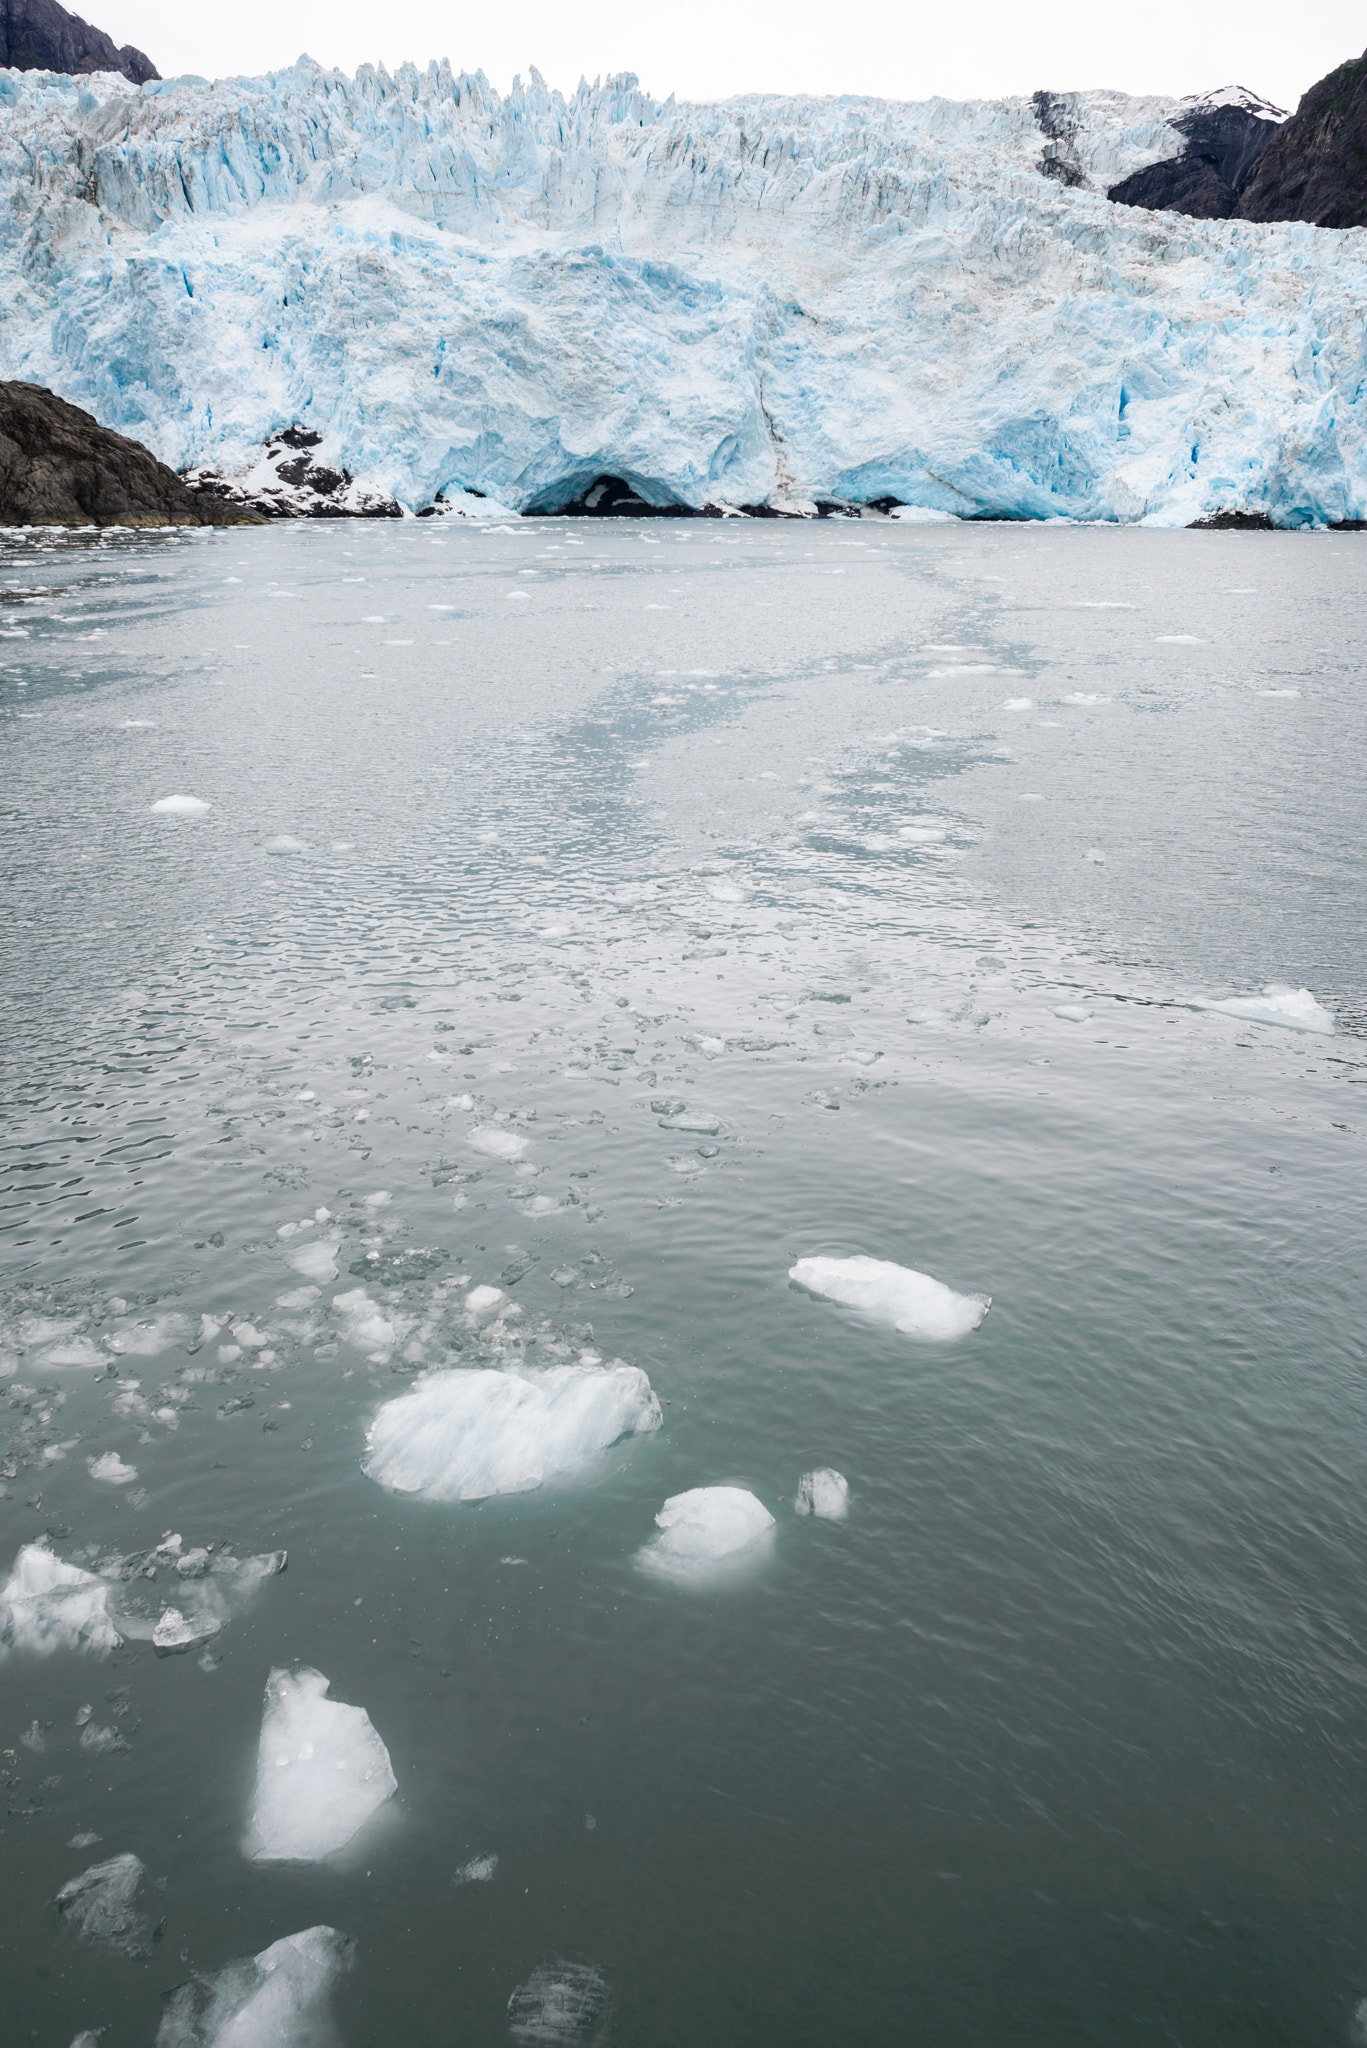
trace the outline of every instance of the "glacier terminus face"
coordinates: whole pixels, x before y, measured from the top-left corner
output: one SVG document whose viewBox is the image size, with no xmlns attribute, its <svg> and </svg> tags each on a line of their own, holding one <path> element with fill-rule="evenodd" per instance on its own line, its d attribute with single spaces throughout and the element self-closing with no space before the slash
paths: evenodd
<svg viewBox="0 0 1367 2048">
<path fill-rule="evenodd" d="M 889 499 L 953 515 L 1185 524 L 1220 508 L 1266 513 L 1281 526 L 1326 523 L 1367 515 L 1362 391 L 1367 290 L 1362 233 L 1181 218 L 1108 203 L 1107 187 L 1183 146 L 1169 123 L 1187 103 L 1104 92 L 1036 96 L 1066 107 L 1068 181 L 1040 169 L 1057 152 L 1028 98 L 990 102 L 745 97 L 717 105 L 658 103 L 628 73 L 562 98 L 534 74 L 507 97 L 444 64 L 342 74 L 304 59 L 278 74 L 215 82 L 0 72 L 0 375 L 44 384 L 177 466 L 248 472 L 270 437 L 297 425 L 323 436 L 317 455 L 416 512 L 434 501 L 553 511 L 609 473 L 654 505 L 788 508 Z"/>
</svg>

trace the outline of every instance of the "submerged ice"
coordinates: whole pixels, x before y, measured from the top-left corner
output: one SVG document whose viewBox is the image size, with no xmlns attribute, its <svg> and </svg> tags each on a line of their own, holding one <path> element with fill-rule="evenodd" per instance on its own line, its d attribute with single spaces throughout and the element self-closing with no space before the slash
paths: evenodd
<svg viewBox="0 0 1367 2048">
<path fill-rule="evenodd" d="M 627 74 L 562 98 L 534 75 L 506 96 L 445 64 L 345 74 L 304 61 L 261 78 L 155 82 L 11 72 L 0 78 L 0 374 L 45 384 L 173 463 L 248 475 L 274 435 L 298 422 L 321 435 L 309 457 L 420 510 L 438 495 L 449 517 L 564 505 L 607 474 L 657 506 L 899 499 L 912 520 L 980 513 L 1182 523 L 1229 505 L 1297 524 L 1367 515 L 1366 397 L 1359 361 L 1361 264 L 1353 234 L 1141 211 L 1107 201 L 1107 186 L 1175 152 L 1179 100 L 1104 92 L 1068 94 L 1067 178 L 1041 173 L 1056 152 L 1029 97 L 973 102 L 742 96 L 718 105 L 654 100 Z"/>
<path fill-rule="evenodd" d="M 321 2048 L 332 2039 L 328 2007 L 337 1980 L 351 1965 L 354 1953 L 353 1940 L 328 1926 L 318 1925 L 278 1940 L 254 1956 L 233 1961 L 217 1972 L 193 1976 L 170 1993 L 156 2038 L 156 2048 Z"/>
<path fill-rule="evenodd" d="M 809 1515 L 821 1519 L 844 1520 L 848 1514 L 848 1482 L 842 1474 L 831 1468 L 823 1468 L 805 1473 L 799 1483 L 795 1503 L 796 1512 L 800 1515 Z"/>
<path fill-rule="evenodd" d="M 342 1849 L 397 1788 L 387 1750 L 363 1708 L 327 1699 L 329 1680 L 319 1672 L 305 1666 L 292 1673 L 278 1667 L 269 1673 L 258 1753 L 256 1786 L 244 1852 L 253 1862 L 318 1861 Z"/>
<path fill-rule="evenodd" d="M 149 1922 L 135 1903 L 146 1869 L 136 1855 L 126 1852 L 88 1868 L 62 1885 L 53 1899 L 59 1914 L 85 1942 L 126 1954 L 144 1953 L 149 1939 Z"/>
<path fill-rule="evenodd" d="M 509 2030 L 513 2040 L 533 2048 L 545 2043 L 547 2048 L 587 2048 L 606 2039 L 611 2007 L 610 1989 L 603 1971 L 592 1964 L 570 1960 L 559 1960 L 541 1965 L 512 1993 L 508 2005 Z"/>
<path fill-rule="evenodd" d="M 800 1289 L 853 1310 L 878 1323 L 889 1324 L 905 1335 L 933 1341 L 952 1340 L 977 1328 L 989 1310 L 990 1296 L 959 1294 L 927 1274 L 890 1262 L 863 1256 L 843 1258 L 811 1257 L 799 1260 L 790 1270 L 789 1279 Z"/>
<path fill-rule="evenodd" d="M 557 1479 L 570 1479 L 591 1469 L 602 1453 L 623 1438 L 661 1428 L 661 1408 L 644 1372 L 619 1361 L 605 1366 L 562 1365 L 535 1374 L 463 1369 L 434 1374 L 380 1409 L 371 1426 L 363 1469 L 389 1490 L 447 1503 L 527 1492 Z"/>
</svg>

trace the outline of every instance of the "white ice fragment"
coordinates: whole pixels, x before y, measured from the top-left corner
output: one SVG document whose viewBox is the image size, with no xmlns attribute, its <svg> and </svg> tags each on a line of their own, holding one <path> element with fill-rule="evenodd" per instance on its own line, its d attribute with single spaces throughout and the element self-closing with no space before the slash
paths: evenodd
<svg viewBox="0 0 1367 2048">
<path fill-rule="evenodd" d="M 289 834 L 277 834 L 263 842 L 263 852 L 273 856 L 283 856 L 299 854 L 308 851 L 305 842 Z"/>
<path fill-rule="evenodd" d="M 1156 644 L 1193 645 L 1205 644 L 1204 640 L 1197 636 L 1186 634 L 1168 634 L 1156 636 Z"/>
<path fill-rule="evenodd" d="M 1095 847 L 1091 847 L 1086 850 L 1084 858 L 1088 863 L 1101 865 L 1106 863 L 1107 857 L 1104 851 Z"/>
<path fill-rule="evenodd" d="M 486 1320 L 508 1299 L 502 1290 L 489 1284 L 483 1284 L 473 1288 L 465 1297 L 464 1306 L 467 1313 L 479 1320 Z"/>
<path fill-rule="evenodd" d="M 891 1262 L 860 1255 L 846 1258 L 812 1257 L 799 1260 L 789 1272 L 789 1280 L 806 1291 L 852 1309 L 877 1322 L 890 1324 L 904 1335 L 942 1342 L 962 1336 L 979 1327 L 990 1306 L 990 1296 L 959 1294 L 927 1274 Z"/>
<path fill-rule="evenodd" d="M 472 1859 L 455 1872 L 453 1880 L 457 1885 L 474 1882 L 487 1882 L 492 1880 L 496 1873 L 499 1861 L 498 1854 L 489 1854 Z"/>
<path fill-rule="evenodd" d="M 290 1290 L 276 1298 L 275 1305 L 288 1311 L 299 1311 L 308 1309 L 320 1299 L 320 1288 L 313 1286 L 306 1286 Z"/>
<path fill-rule="evenodd" d="M 479 1127 L 468 1134 L 468 1141 L 473 1148 L 491 1157 L 510 1161 L 520 1158 L 527 1145 L 526 1138 L 510 1130 L 493 1127 Z"/>
<path fill-rule="evenodd" d="M 220 1631 L 223 1621 L 212 1614 L 204 1613 L 188 1616 L 176 1607 L 168 1606 L 163 1612 L 152 1631 L 151 1640 L 155 1649 L 164 1653 L 185 1650 L 208 1639 Z"/>
<path fill-rule="evenodd" d="M 1267 985 L 1261 997 L 1231 998 L 1205 1003 L 1199 1006 L 1249 1021 L 1331 1035 L 1335 1029 L 1335 1017 L 1305 988 L 1296 989 L 1287 984 L 1273 983 Z"/>
<path fill-rule="evenodd" d="M 1034 700 L 1027 697 L 1014 697 L 1004 701 L 1002 708 L 1010 711 L 1032 709 Z"/>
<path fill-rule="evenodd" d="M 209 802 L 193 796 L 176 794 L 159 800 L 150 807 L 154 815 L 195 820 L 205 818 L 213 807 Z"/>
<path fill-rule="evenodd" d="M 138 1477 L 137 1469 L 123 1461 L 117 1453 L 112 1451 L 99 1456 L 86 1458 L 87 1468 L 93 1479 L 116 1486 L 128 1485 Z"/>
<path fill-rule="evenodd" d="M 324 1285 L 337 1277 L 337 1266 L 335 1256 L 337 1241 L 319 1239 L 288 1253 L 285 1262 L 306 1281 Z"/>
<path fill-rule="evenodd" d="M 334 2039 L 327 2007 L 338 1977 L 352 1965 L 354 1941 L 329 1926 L 319 1925 L 280 1939 L 253 1957 L 236 1960 L 212 1975 L 198 1974 L 169 1993 L 154 2048 L 323 2048 Z"/>
<path fill-rule="evenodd" d="M 0 1596 L 0 1657 L 8 1648 L 45 1656 L 60 1648 L 105 1653 L 116 1647 L 120 1639 L 107 1610 L 111 1589 L 107 1581 L 60 1560 L 42 1543 L 23 1546 Z"/>
<path fill-rule="evenodd" d="M 367 1820 L 397 1789 L 387 1752 L 363 1708 L 326 1699 L 329 1681 L 315 1669 L 302 1667 L 295 1673 L 273 1668 L 267 1681 L 253 1808 L 243 1852 L 253 1861 L 319 1861 L 344 1847 Z"/>
<path fill-rule="evenodd" d="M 1070 704 L 1082 706 L 1093 706 L 1109 703 L 1110 699 L 1097 693 L 1075 692 L 1063 695 L 1059 701 Z"/>
<path fill-rule="evenodd" d="M 810 1515 L 821 1519 L 844 1520 L 848 1514 L 848 1483 L 842 1474 L 830 1468 L 822 1468 L 802 1475 L 795 1500 L 795 1510 L 800 1515 Z"/>
<path fill-rule="evenodd" d="M 333 1310 L 342 1318 L 345 1340 L 361 1348 L 386 1352 L 393 1347 L 399 1334 L 396 1323 L 388 1318 L 362 1286 L 333 1297 Z"/>
<path fill-rule="evenodd" d="M 75 1928 L 82 1940 L 127 1953 L 137 1953 L 146 1945 L 148 1924 L 133 1904 L 146 1868 L 137 1856 L 126 1852 L 87 1869 L 63 1885 L 53 1898 L 59 1914 Z"/>
<path fill-rule="evenodd" d="M 1063 1020 L 1078 1023 L 1085 1023 L 1091 1021 L 1092 1014 L 1083 1004 L 1064 1004 L 1055 1007 L 1053 1014 Z"/>
<path fill-rule="evenodd" d="M 368 1433 L 364 1471 L 387 1489 L 445 1503 L 530 1491 L 556 1479 L 571 1479 L 591 1469 L 603 1452 L 623 1438 L 660 1429 L 661 1408 L 644 1372 L 618 1361 L 606 1366 L 565 1365 L 523 1375 L 486 1370 L 455 1370 L 435 1374 L 380 1408 Z"/>
<path fill-rule="evenodd" d="M 91 1340 L 82 1336 L 46 1347 L 38 1355 L 35 1362 L 38 1366 L 47 1369 L 85 1368 L 103 1365 L 107 1362 L 107 1355 L 101 1352 Z"/>
<path fill-rule="evenodd" d="M 636 1554 L 639 1568 L 677 1581 L 699 1583 L 725 1572 L 758 1544 L 774 1526 L 774 1518 L 756 1497 L 746 1489 L 733 1486 L 695 1488 L 667 1499 L 655 1519 L 659 1533 Z"/>
<path fill-rule="evenodd" d="M 537 1966 L 529 1978 L 512 1993 L 508 2005 L 509 2030 L 514 2040 L 534 2048 L 594 2048 L 607 2038 L 611 2013 L 611 1998 L 605 1974 L 593 1964 L 559 1960 Z"/>
</svg>

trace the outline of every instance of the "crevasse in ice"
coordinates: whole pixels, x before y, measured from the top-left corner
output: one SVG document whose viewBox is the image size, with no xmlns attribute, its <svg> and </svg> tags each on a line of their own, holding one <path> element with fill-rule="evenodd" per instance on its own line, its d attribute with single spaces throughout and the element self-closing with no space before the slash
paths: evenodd
<svg viewBox="0 0 1367 2048">
<path fill-rule="evenodd" d="M 450 1502 L 525 1492 L 588 1471 L 606 1449 L 624 1437 L 660 1429 L 661 1409 L 645 1372 L 618 1361 L 605 1366 L 565 1365 L 530 1373 L 458 1369 L 434 1374 L 380 1408 L 370 1428 L 363 1469 L 389 1490 Z"/>
<path fill-rule="evenodd" d="M 799 1260 L 789 1271 L 789 1278 L 798 1288 L 858 1312 L 872 1321 L 891 1325 L 903 1335 L 941 1342 L 965 1335 L 979 1326 L 990 1307 L 990 1296 L 959 1294 L 929 1275 L 891 1262 L 860 1255 L 843 1258 L 817 1256 Z"/>
<path fill-rule="evenodd" d="M 343 1848 L 397 1788 L 387 1750 L 363 1708 L 327 1699 L 329 1680 L 316 1670 L 304 1667 L 292 1673 L 277 1667 L 269 1674 L 258 1753 L 256 1786 L 244 1852 L 253 1861 L 319 1861 Z"/>
<path fill-rule="evenodd" d="M 1220 506 L 1265 511 L 1288 525 L 1367 515 L 1362 232 L 1183 218 L 1111 205 L 1106 186 L 1184 146 L 1168 122 L 1185 103 L 1102 91 L 1065 95 L 1071 185 L 1040 173 L 1046 141 L 1029 98 L 971 102 L 743 96 L 718 105 L 657 102 L 627 74 L 562 98 L 534 73 L 507 96 L 445 64 L 342 74 L 304 60 L 260 78 L 152 82 L 0 72 L 0 375 L 45 384 L 176 465 L 250 471 L 269 437 L 298 420 L 324 435 L 313 455 L 390 491 L 411 510 L 472 487 L 513 510 L 557 504 L 609 472 L 655 502 L 801 505 L 892 496 L 926 512 L 1185 523 Z"/>
</svg>

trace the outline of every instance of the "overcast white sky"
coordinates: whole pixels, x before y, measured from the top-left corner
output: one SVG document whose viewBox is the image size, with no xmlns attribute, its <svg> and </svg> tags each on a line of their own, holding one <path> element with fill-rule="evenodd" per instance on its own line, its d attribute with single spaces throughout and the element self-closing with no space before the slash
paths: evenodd
<svg viewBox="0 0 1367 2048">
<path fill-rule="evenodd" d="M 908 0 L 689 0 L 689 5 L 642 5 L 640 0 L 580 0 L 580 5 L 514 0 L 476 11 L 425 0 L 243 0 L 212 6 L 188 0 L 75 0 L 75 10 L 146 51 L 165 76 L 185 70 L 215 77 L 288 65 L 301 51 L 350 71 L 362 62 L 449 57 L 456 69 L 483 70 L 501 90 L 534 63 L 551 84 L 569 92 L 580 77 L 630 69 L 658 97 L 718 98 L 745 91 L 871 94 L 898 98 L 975 97 L 1106 86 L 1137 92 L 1187 93 L 1238 82 L 1291 109 L 1310 83 L 1367 43 L 1367 10 L 1346 0 L 1323 0 L 1304 15 L 1268 0 L 1148 0 L 1140 7 L 1120 7 L 1115 0 L 1051 0 L 1041 8 L 1017 0 L 908 4 Z"/>
</svg>

